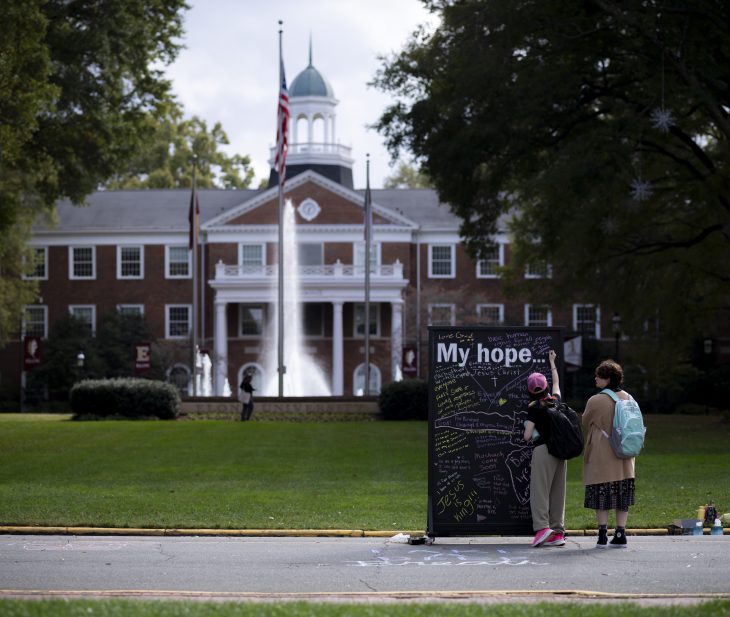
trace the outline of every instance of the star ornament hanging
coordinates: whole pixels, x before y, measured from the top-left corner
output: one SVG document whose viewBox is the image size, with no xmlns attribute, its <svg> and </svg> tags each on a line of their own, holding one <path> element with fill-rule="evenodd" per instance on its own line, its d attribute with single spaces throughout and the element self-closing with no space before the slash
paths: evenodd
<svg viewBox="0 0 730 617">
<path fill-rule="evenodd" d="M 631 184 L 631 195 L 634 200 L 639 202 L 644 201 L 650 198 L 653 191 L 651 183 L 640 178 L 635 178 Z"/>
<path fill-rule="evenodd" d="M 661 132 L 668 133 L 670 129 L 674 124 L 674 120 L 671 111 L 662 107 L 653 109 L 650 115 L 650 119 L 652 127 L 661 131 Z"/>
</svg>

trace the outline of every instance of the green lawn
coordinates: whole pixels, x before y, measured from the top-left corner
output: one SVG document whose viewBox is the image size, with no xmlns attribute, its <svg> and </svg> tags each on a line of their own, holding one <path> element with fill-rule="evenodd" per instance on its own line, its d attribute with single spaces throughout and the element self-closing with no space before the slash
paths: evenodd
<svg viewBox="0 0 730 617">
<path fill-rule="evenodd" d="M 291 603 L 221 603 L 109 600 L 54 600 L 34 601 L 0 600 L 0 614 L 6 617 L 87 617 L 91 615 L 106 617 L 226 617 L 359 617 L 387 616 L 392 617 L 525 617 L 626 617 L 632 616 L 645 617 L 723 617 L 730 611 L 730 601 L 715 601 L 689 606 L 643 607 L 630 603 L 600 605 L 556 602 L 552 603 L 480 605 L 472 604 L 409 604 L 377 603 L 373 604 Z"/>
<path fill-rule="evenodd" d="M 424 530 L 426 517 L 427 427 L 425 422 L 301 423 L 245 423 L 225 421 L 177 422 L 112 421 L 108 422 L 33 421 L 0 415 L 0 524 L 19 525 L 108 526 L 190 528 L 308 528 L 402 530 Z M 693 516 L 698 506 L 713 500 L 721 512 L 730 512 L 729 451 L 730 423 L 717 416 L 647 416 L 647 448 L 637 461 L 637 503 L 629 518 L 629 527 L 666 527 L 673 519 Z M 570 462 L 566 521 L 568 528 L 594 528 L 593 513 L 582 507 L 583 488 L 580 479 L 580 458 Z"/>
</svg>

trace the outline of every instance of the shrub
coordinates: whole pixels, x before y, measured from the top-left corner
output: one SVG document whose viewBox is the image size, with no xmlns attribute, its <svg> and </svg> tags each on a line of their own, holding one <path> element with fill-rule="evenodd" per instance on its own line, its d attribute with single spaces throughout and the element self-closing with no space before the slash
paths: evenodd
<svg viewBox="0 0 730 617">
<path fill-rule="evenodd" d="M 102 417 L 144 418 L 155 417 L 161 419 L 175 419 L 180 411 L 180 395 L 175 387 L 167 383 L 142 379 L 128 378 L 85 380 L 73 386 L 70 395 L 71 408 L 75 418 Z"/>
<path fill-rule="evenodd" d="M 378 404 L 384 420 L 428 420 L 428 387 L 426 381 L 417 379 L 389 383 L 383 386 L 378 399 Z"/>
</svg>

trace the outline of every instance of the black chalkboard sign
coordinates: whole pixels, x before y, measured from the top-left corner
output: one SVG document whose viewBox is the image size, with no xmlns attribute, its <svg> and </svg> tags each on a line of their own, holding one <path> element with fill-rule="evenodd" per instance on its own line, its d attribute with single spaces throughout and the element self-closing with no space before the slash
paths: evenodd
<svg viewBox="0 0 730 617">
<path fill-rule="evenodd" d="M 559 374 L 562 375 L 563 336 L 560 328 L 441 327 L 432 325 L 429 330 L 429 430 L 428 517 L 427 532 L 429 536 L 496 534 L 529 535 L 533 534 L 529 501 L 530 467 L 533 446 L 522 439 L 528 399 L 526 387 L 527 377 L 532 372 L 543 372 L 552 388 L 548 351 L 556 349 Z"/>
</svg>

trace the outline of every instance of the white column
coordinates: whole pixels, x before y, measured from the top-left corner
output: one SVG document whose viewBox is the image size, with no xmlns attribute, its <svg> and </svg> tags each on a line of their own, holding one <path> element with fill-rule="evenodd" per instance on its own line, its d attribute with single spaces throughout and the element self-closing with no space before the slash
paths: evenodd
<svg viewBox="0 0 730 617">
<path fill-rule="evenodd" d="M 335 396 L 342 396 L 344 392 L 344 382 L 343 378 L 344 366 L 343 339 L 343 301 L 332 301 L 333 311 L 333 337 L 332 360 L 332 394 Z"/>
<path fill-rule="evenodd" d="M 391 309 L 392 313 L 391 320 L 391 380 L 402 379 L 401 365 L 402 349 L 403 323 L 403 301 L 391 302 Z"/>
<path fill-rule="evenodd" d="M 224 384 L 227 377 L 227 326 L 226 313 L 227 303 L 215 300 L 215 331 L 214 346 L 215 368 L 215 394 L 222 397 L 224 390 Z M 234 387 L 230 388 L 235 392 Z"/>
</svg>

